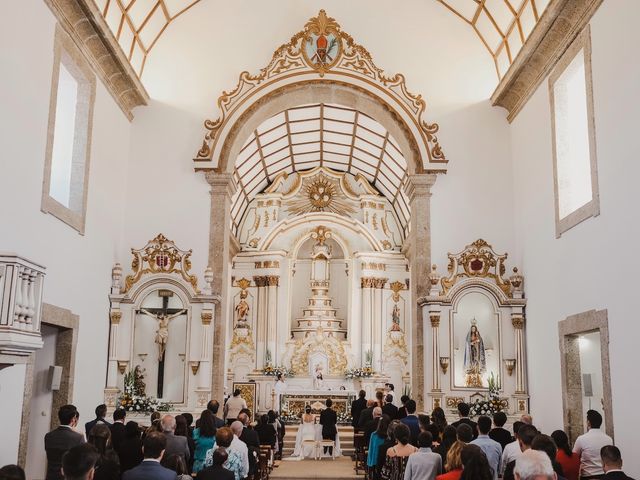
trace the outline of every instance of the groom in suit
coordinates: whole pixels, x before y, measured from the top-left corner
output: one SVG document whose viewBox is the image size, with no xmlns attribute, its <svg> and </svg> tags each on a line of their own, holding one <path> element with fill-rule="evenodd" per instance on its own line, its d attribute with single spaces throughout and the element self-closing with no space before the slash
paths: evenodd
<svg viewBox="0 0 640 480">
<path fill-rule="evenodd" d="M 322 426 L 322 438 L 324 439 L 335 441 L 337 433 L 337 414 L 331 407 L 333 403 L 331 399 L 327 399 L 325 403 L 326 407 L 320 414 L 320 423 Z M 324 452 L 333 455 L 333 451 L 332 447 L 324 447 Z"/>
</svg>

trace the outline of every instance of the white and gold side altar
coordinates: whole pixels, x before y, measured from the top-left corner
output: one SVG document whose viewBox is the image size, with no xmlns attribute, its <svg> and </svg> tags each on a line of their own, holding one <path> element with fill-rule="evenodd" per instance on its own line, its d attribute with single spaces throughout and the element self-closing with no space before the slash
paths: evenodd
<svg viewBox="0 0 640 480">
<path fill-rule="evenodd" d="M 526 355 L 524 278 L 515 266 L 509 276 L 505 276 L 507 254 L 497 254 L 486 241 L 479 239 L 457 254 L 448 254 L 447 274 L 440 274 L 434 264 L 430 277 L 431 288 L 428 296 L 419 299 L 424 318 L 429 319 L 430 329 L 425 328 L 425 356 L 432 367 L 426 370 L 427 397 L 431 407 L 439 406 L 454 415 L 458 403 L 489 399 L 492 384 L 504 411 L 511 416 L 528 412 L 527 366 Z"/>
<path fill-rule="evenodd" d="M 204 285 L 199 285 L 197 276 L 191 273 L 191 250 L 183 250 L 160 233 L 142 248 L 132 250 L 131 273 L 123 277 L 123 269 L 119 263 L 112 269 L 109 352 L 105 403 L 112 410 L 124 391 L 125 376 L 135 372 L 144 377 L 138 381 L 145 396 L 156 398 L 172 411 L 197 411 L 207 406 L 211 392 L 214 307 L 220 300 L 211 294 L 212 271 L 208 268 L 204 275 Z"/>
<path fill-rule="evenodd" d="M 370 395 L 390 381 L 400 393 L 409 382 L 410 360 L 409 355 L 410 339 L 406 334 L 410 324 L 409 291 L 409 264 L 401 249 L 405 233 L 391 204 L 363 176 L 318 167 L 309 170 L 277 175 L 270 184 L 249 203 L 238 230 L 239 250 L 232 262 L 231 312 L 228 333 L 227 384 L 254 380 L 258 385 L 258 411 L 278 408 L 274 389 L 276 372 L 286 372 L 286 392 L 366 390 Z M 368 372 L 363 378 L 349 374 L 358 369 Z"/>
</svg>

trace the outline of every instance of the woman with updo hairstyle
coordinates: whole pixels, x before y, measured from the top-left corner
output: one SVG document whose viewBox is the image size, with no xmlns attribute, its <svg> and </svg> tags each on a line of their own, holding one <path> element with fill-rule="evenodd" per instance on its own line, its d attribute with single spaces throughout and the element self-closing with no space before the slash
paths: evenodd
<svg viewBox="0 0 640 480">
<path fill-rule="evenodd" d="M 409 427 L 403 423 L 399 423 L 394 429 L 394 433 L 396 441 L 395 445 L 387 449 L 386 456 L 386 461 L 381 473 L 382 480 L 400 480 L 404 479 L 404 473 L 409 456 L 416 452 L 418 449 L 410 444 L 411 434 Z"/>
</svg>

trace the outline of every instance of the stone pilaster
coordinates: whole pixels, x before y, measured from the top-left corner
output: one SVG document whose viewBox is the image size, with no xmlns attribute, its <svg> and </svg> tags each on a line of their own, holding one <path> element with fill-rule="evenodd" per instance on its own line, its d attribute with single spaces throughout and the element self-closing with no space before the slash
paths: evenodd
<svg viewBox="0 0 640 480">
<path fill-rule="evenodd" d="M 430 206 L 431 188 L 437 178 L 435 174 L 415 174 L 409 176 L 407 184 L 407 193 L 410 202 L 411 218 L 411 229 L 408 241 L 409 249 L 407 253 L 410 261 L 411 278 L 410 283 L 412 312 L 411 319 L 411 329 L 412 395 L 416 402 L 419 410 L 424 410 L 424 397 L 425 393 L 424 376 L 425 361 L 424 356 L 424 335 L 422 306 L 418 305 L 418 298 L 429 295 L 430 286 L 429 275 L 431 270 L 430 227 Z"/>
<path fill-rule="evenodd" d="M 272 355 L 273 364 L 279 364 L 279 353 L 277 350 L 278 303 L 279 275 L 268 275 L 266 278 L 267 318 L 267 347 Z"/>
<path fill-rule="evenodd" d="M 224 393 L 226 362 L 225 350 L 226 346 L 226 333 L 230 308 L 228 304 L 229 298 L 228 292 L 230 283 L 229 279 L 231 236 L 230 225 L 231 199 L 236 187 L 231 173 L 217 173 L 213 171 L 205 172 L 205 177 L 211 188 L 210 193 L 211 199 L 209 247 L 209 259 L 208 263 L 213 269 L 213 279 L 211 284 L 212 294 L 220 296 L 221 302 L 215 305 L 213 346 L 212 350 L 211 387 L 212 397 L 222 402 Z"/>
<path fill-rule="evenodd" d="M 429 316 L 431 325 L 432 347 L 432 383 L 431 392 L 441 392 L 440 383 L 440 371 L 439 360 L 440 356 L 439 339 L 439 331 L 441 312 L 439 311 L 430 311 Z"/>
<path fill-rule="evenodd" d="M 516 383 L 515 394 L 522 394 L 526 393 L 525 382 L 526 382 L 525 375 L 526 370 L 525 359 L 524 327 L 525 321 L 522 314 L 518 313 L 519 314 L 512 314 L 512 322 L 515 332 L 515 346 L 516 364 L 515 368 L 516 372 Z"/>
</svg>

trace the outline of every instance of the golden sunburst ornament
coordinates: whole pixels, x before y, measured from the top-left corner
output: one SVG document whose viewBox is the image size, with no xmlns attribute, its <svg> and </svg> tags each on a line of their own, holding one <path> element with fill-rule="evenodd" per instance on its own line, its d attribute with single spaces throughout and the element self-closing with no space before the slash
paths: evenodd
<svg viewBox="0 0 640 480">
<path fill-rule="evenodd" d="M 331 204 L 337 193 L 335 185 L 334 185 L 325 178 L 320 178 L 305 187 L 305 191 L 313 208 L 313 211 L 325 211 Z"/>
</svg>

